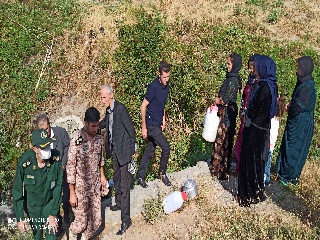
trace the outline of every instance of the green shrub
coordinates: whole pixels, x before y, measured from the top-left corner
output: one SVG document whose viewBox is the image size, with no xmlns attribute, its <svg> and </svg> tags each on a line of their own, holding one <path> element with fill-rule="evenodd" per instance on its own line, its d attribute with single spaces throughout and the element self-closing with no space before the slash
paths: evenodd
<svg viewBox="0 0 320 240">
<path fill-rule="evenodd" d="M 23 151 L 29 147 L 31 127 L 31 116 L 37 110 L 40 103 L 46 100 L 50 91 L 50 87 L 54 84 L 53 71 L 48 71 L 48 68 L 54 68 L 54 64 L 47 65 L 45 69 L 46 73 L 42 76 L 39 87 L 35 92 L 35 87 L 38 80 L 42 65 L 42 62 L 54 36 L 61 35 L 67 27 L 72 27 L 76 19 L 78 10 L 75 1 L 71 0 L 41 1 L 32 0 L 30 1 L 14 1 L 11 3 L 0 3 L 0 11 L 4 14 L 1 14 L 0 21 L 1 40 L 0 41 L 0 66 L 1 74 L 0 103 L 1 107 L 0 112 L 1 119 L 0 126 L 0 193 L 11 187 L 9 185 L 14 175 L 15 164 Z"/>
<path fill-rule="evenodd" d="M 249 0 L 245 2 L 246 4 L 251 5 L 261 6 L 262 5 L 264 1 L 262 0 Z"/>
<path fill-rule="evenodd" d="M 166 218 L 162 205 L 163 199 L 163 195 L 159 194 L 156 197 L 156 198 L 149 197 L 145 199 L 143 207 L 144 209 L 142 213 L 146 221 L 152 224 L 154 224 Z"/>
<path fill-rule="evenodd" d="M 22 239 L 27 240 L 32 240 L 33 238 L 32 231 L 30 230 L 23 234 L 17 229 L 16 230 L 16 225 L 15 227 L 11 226 L 13 227 L 2 225 L 0 223 L 0 239 L 13 240 L 18 240 Z"/>
</svg>

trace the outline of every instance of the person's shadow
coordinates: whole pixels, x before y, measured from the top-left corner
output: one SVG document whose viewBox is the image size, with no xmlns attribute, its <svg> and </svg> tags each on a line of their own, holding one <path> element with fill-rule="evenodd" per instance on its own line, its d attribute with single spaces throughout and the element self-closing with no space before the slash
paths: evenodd
<svg viewBox="0 0 320 240">
<path fill-rule="evenodd" d="M 305 224 L 313 226 L 317 226 L 319 223 L 320 210 L 311 208 L 306 204 L 304 200 L 295 195 L 290 188 L 281 186 L 279 182 L 275 180 L 271 179 L 270 185 L 266 186 L 265 192 L 269 199 L 271 199 L 273 203 L 277 205 L 281 208 L 286 211 L 294 214 L 299 217 L 301 221 Z M 220 181 L 223 188 L 231 193 L 235 200 L 237 198 L 237 185 L 238 187 L 237 179 L 237 175 L 234 171 L 230 171 L 229 180 L 227 181 Z"/>
</svg>

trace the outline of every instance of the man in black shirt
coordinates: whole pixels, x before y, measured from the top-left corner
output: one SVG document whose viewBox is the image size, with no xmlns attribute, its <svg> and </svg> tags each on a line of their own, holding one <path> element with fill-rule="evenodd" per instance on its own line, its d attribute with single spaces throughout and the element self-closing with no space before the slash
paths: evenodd
<svg viewBox="0 0 320 240">
<path fill-rule="evenodd" d="M 158 176 L 166 186 L 170 186 L 171 184 L 166 174 L 167 167 L 170 151 L 169 143 L 162 133 L 165 127 L 165 105 L 168 97 L 169 89 L 170 70 L 170 66 L 166 61 L 162 61 L 159 66 L 158 77 L 151 82 L 148 87 L 147 92 L 141 106 L 142 126 L 142 137 L 148 140 L 148 142 L 137 173 L 136 178 L 139 184 L 144 188 L 148 187 L 144 180 L 146 170 L 150 161 L 154 154 L 156 146 L 159 146 L 162 150 L 159 169 Z"/>
</svg>

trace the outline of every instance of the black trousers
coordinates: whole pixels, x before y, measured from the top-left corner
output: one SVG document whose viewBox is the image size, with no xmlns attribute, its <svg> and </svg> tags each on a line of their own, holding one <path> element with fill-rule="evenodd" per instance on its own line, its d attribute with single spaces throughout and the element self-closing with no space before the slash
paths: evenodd
<svg viewBox="0 0 320 240">
<path fill-rule="evenodd" d="M 136 178 L 143 178 L 144 180 L 146 170 L 149 164 L 150 160 L 153 156 L 154 155 L 156 146 L 159 146 L 162 150 L 160 161 L 159 171 L 167 172 L 167 166 L 170 153 L 170 146 L 167 140 L 164 136 L 162 132 L 161 126 L 147 126 L 147 131 L 148 135 L 147 138 L 148 142 L 144 153 L 141 160 L 139 168 L 137 173 Z"/>
<path fill-rule="evenodd" d="M 62 209 L 63 207 L 64 216 L 63 218 L 65 223 L 70 223 L 69 220 L 70 204 L 69 202 L 70 198 L 70 194 L 69 185 L 67 181 L 67 175 L 65 170 L 63 173 L 62 192 L 63 193 L 62 198 Z M 60 235 L 62 232 L 62 218 L 60 209 L 59 207 L 58 216 L 58 231 L 56 234 L 56 236 L 60 236 Z"/>
<path fill-rule="evenodd" d="M 127 223 L 131 220 L 130 215 L 130 193 L 131 175 L 128 170 L 128 163 L 124 165 L 121 166 L 118 161 L 114 151 L 113 152 L 113 165 L 114 175 L 113 175 L 115 190 L 115 202 L 117 206 L 121 208 L 121 219 L 122 223 Z"/>
<path fill-rule="evenodd" d="M 236 133 L 236 123 L 238 111 L 238 108 L 236 103 L 231 103 L 231 106 L 227 108 L 228 120 L 229 118 L 230 125 L 228 128 L 227 132 L 228 136 L 228 155 L 227 157 L 228 169 L 230 169 L 231 161 L 232 163 L 231 159 L 233 151 L 234 145 L 234 137 Z"/>
</svg>

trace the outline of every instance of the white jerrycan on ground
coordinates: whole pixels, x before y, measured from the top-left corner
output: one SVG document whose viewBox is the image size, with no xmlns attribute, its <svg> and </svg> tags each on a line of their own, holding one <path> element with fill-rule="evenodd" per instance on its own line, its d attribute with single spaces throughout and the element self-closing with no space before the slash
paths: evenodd
<svg viewBox="0 0 320 240">
<path fill-rule="evenodd" d="M 219 124 L 220 121 L 218 116 L 217 115 L 218 111 L 218 107 L 213 105 L 212 110 L 211 112 L 210 107 L 208 108 L 203 123 L 204 127 L 203 131 L 202 136 L 205 140 L 209 142 L 213 142 L 215 141 L 218 128 Z"/>
<path fill-rule="evenodd" d="M 173 192 L 164 198 L 162 205 L 163 205 L 164 212 L 167 214 L 169 214 L 175 211 L 180 208 L 183 204 L 184 201 L 187 200 L 187 196 L 186 192 L 182 191 L 183 192 L 177 191 L 175 191 Z"/>
</svg>

